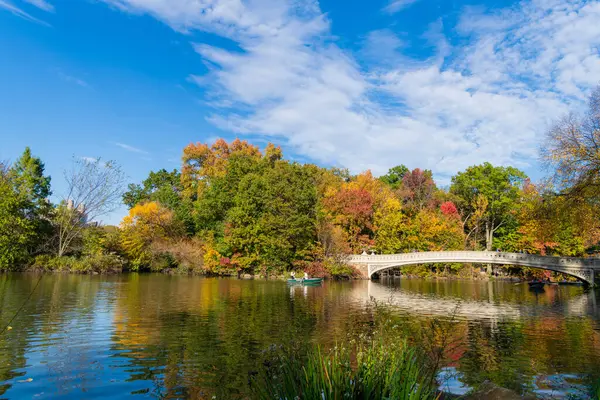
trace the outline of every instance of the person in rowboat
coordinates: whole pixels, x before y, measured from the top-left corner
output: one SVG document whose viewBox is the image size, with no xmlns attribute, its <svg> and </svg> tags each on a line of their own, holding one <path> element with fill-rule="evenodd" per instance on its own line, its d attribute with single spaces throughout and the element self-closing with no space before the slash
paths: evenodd
<svg viewBox="0 0 600 400">
<path fill-rule="evenodd" d="M 295 271 L 292 271 L 291 274 L 291 279 L 295 280 L 296 279 L 295 276 Z"/>
<path fill-rule="evenodd" d="M 309 279 L 309 276 L 307 272 L 304 272 L 304 278 L 305 280 Z"/>
</svg>

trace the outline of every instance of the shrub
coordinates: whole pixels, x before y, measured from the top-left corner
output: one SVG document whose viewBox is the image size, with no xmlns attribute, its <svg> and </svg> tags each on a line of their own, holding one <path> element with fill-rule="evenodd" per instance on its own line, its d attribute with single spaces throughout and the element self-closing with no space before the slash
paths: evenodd
<svg viewBox="0 0 600 400">
<path fill-rule="evenodd" d="M 150 262 L 150 270 L 154 272 L 160 272 L 177 266 L 176 262 L 173 255 L 169 252 L 164 252 L 162 253 L 154 254 Z"/>
<path fill-rule="evenodd" d="M 108 254 L 98 254 L 94 255 L 82 257 L 79 261 L 81 268 L 79 272 L 90 273 L 114 273 L 121 272 L 124 264 L 123 260 L 119 256 Z"/>
<path fill-rule="evenodd" d="M 150 248 L 151 253 L 156 257 L 161 260 L 163 269 L 157 269 L 156 265 L 151 269 L 156 270 L 161 270 L 173 268 L 177 268 L 179 272 L 186 273 L 204 273 L 204 253 L 202 240 L 198 238 L 183 238 L 178 240 L 166 241 L 159 241 L 152 244 Z"/>
<path fill-rule="evenodd" d="M 37 256 L 32 264 L 31 269 L 53 272 L 96 273 L 104 274 L 121 272 L 124 264 L 123 260 L 119 257 L 115 255 L 103 254 L 96 254 L 79 258 L 67 256 L 58 257 L 46 255 Z"/>
<path fill-rule="evenodd" d="M 31 267 L 32 269 L 52 272 L 53 271 L 59 272 L 64 271 L 70 271 L 78 261 L 75 257 L 66 257 L 68 256 L 59 257 L 48 255 L 40 255 L 35 258 Z"/>
<path fill-rule="evenodd" d="M 326 262 L 325 266 L 331 277 L 338 279 L 349 279 L 358 277 L 360 274 L 355 268 L 349 265 L 344 263 L 336 262 L 330 261 L 332 262 Z"/>
<path fill-rule="evenodd" d="M 316 261 L 307 263 L 300 267 L 304 272 L 308 273 L 309 276 L 314 277 L 324 278 L 330 276 L 329 272 L 325 266 L 325 263 L 320 261 Z"/>
</svg>

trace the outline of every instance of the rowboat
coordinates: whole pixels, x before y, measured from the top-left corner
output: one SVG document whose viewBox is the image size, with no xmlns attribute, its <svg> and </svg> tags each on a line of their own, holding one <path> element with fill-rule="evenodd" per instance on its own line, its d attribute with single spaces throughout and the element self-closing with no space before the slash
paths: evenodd
<svg viewBox="0 0 600 400">
<path fill-rule="evenodd" d="M 322 283 L 323 279 L 324 278 L 308 278 L 306 279 L 289 279 L 288 278 L 287 283 L 293 285 L 318 285 Z"/>
</svg>

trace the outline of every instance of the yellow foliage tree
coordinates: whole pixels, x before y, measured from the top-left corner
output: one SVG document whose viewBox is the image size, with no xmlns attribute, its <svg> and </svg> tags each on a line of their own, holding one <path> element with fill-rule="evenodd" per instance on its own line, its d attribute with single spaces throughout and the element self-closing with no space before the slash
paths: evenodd
<svg viewBox="0 0 600 400">
<path fill-rule="evenodd" d="M 374 217 L 375 223 L 375 241 L 378 252 L 392 254 L 397 252 L 403 248 L 403 237 L 399 233 L 403 231 L 407 222 L 407 217 L 401 211 L 401 204 L 399 200 L 395 198 L 391 198 L 386 201 L 385 205 L 376 212 Z"/>
<path fill-rule="evenodd" d="M 130 209 L 129 213 L 122 221 L 120 225 L 121 231 L 121 244 L 124 251 L 131 260 L 133 260 L 134 267 L 138 268 L 149 264 L 151 259 L 150 246 L 153 242 L 166 239 L 177 235 L 178 231 L 177 227 L 173 219 L 173 212 L 156 202 L 146 202 L 148 203 L 139 204 Z"/>
<path fill-rule="evenodd" d="M 378 250 L 383 253 L 394 253 L 412 251 L 434 251 L 457 250 L 462 249 L 464 245 L 464 234 L 460 220 L 446 216 L 437 211 L 425 209 L 417 213 L 414 218 L 409 218 L 401 212 L 399 203 L 395 199 L 387 202 L 387 206 L 380 212 L 376 214 L 377 229 L 376 234 L 376 245 Z"/>
</svg>

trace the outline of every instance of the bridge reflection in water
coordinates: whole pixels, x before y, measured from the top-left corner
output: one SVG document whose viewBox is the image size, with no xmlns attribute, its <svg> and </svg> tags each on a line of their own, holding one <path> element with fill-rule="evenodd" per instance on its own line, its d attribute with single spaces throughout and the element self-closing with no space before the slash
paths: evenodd
<svg viewBox="0 0 600 400">
<path fill-rule="evenodd" d="M 530 302 L 519 303 L 518 301 L 511 302 L 504 299 L 500 300 L 495 297 L 495 283 L 491 281 L 486 283 L 474 282 L 474 289 L 486 286 L 488 300 L 448 296 L 441 297 L 437 295 L 407 290 L 391 285 L 374 281 L 363 281 L 359 284 L 353 285 L 350 295 L 355 301 L 364 302 L 374 301 L 392 306 L 396 309 L 415 315 L 442 317 L 446 318 L 453 316 L 460 319 L 497 321 L 495 320 L 518 319 L 535 315 L 542 316 L 546 313 L 554 315 L 559 314 L 572 316 L 598 315 L 595 292 L 594 290 L 590 290 L 580 295 L 571 298 L 557 306 L 550 301 L 544 308 Z M 558 286 L 547 287 L 548 294 L 560 290 Z M 530 291 L 523 283 L 523 290 Z M 498 284 L 507 285 L 505 281 Z M 539 296 L 545 296 L 544 292 L 539 294 Z"/>
</svg>

